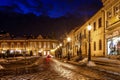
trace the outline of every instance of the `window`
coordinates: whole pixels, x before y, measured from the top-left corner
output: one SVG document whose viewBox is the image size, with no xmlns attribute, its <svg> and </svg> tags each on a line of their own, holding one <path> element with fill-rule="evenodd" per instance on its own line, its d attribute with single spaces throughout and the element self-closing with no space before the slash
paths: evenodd
<svg viewBox="0 0 120 80">
<path fill-rule="evenodd" d="M 114 15 L 117 15 L 119 12 L 120 8 L 118 4 L 114 7 Z"/>
<path fill-rule="evenodd" d="M 46 48 L 46 42 L 44 42 L 44 48 Z"/>
<path fill-rule="evenodd" d="M 96 22 L 94 22 L 93 24 L 94 32 L 96 29 Z"/>
<path fill-rule="evenodd" d="M 33 43 L 31 41 L 30 43 L 30 48 L 32 48 L 33 47 Z"/>
<path fill-rule="evenodd" d="M 20 48 L 20 43 L 17 43 L 17 48 Z"/>
<path fill-rule="evenodd" d="M 98 21 L 98 27 L 100 28 L 102 25 L 102 18 L 99 18 Z"/>
<path fill-rule="evenodd" d="M 43 47 L 42 46 L 40 41 L 39 44 L 39 48 Z"/>
<path fill-rule="evenodd" d="M 14 48 L 14 43 L 11 43 L 11 48 Z"/>
<path fill-rule="evenodd" d="M 5 47 L 4 43 L 1 43 L 1 48 L 5 48 Z"/>
<path fill-rule="evenodd" d="M 47 42 L 47 47 L 50 48 L 50 42 Z"/>
<path fill-rule="evenodd" d="M 102 42 L 103 41 L 99 40 L 99 50 L 102 50 Z"/>
<path fill-rule="evenodd" d="M 86 39 L 86 28 L 84 31 L 84 36 Z"/>
<path fill-rule="evenodd" d="M 81 40 L 82 38 L 82 34 L 80 33 L 79 39 Z"/>
<path fill-rule="evenodd" d="M 112 16 L 112 10 L 111 10 L 107 12 L 107 19 L 110 19 Z"/>
<path fill-rule="evenodd" d="M 96 42 L 94 42 L 94 51 L 96 51 Z"/>
<path fill-rule="evenodd" d="M 56 48 L 56 43 L 52 43 L 52 48 Z"/>
<path fill-rule="evenodd" d="M 26 50 L 26 43 L 23 43 L 23 46 Z"/>
</svg>

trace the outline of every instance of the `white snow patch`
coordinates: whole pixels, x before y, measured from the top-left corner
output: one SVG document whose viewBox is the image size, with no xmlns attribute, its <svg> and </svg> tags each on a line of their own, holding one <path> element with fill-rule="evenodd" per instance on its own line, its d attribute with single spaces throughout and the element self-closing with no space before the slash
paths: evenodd
<svg viewBox="0 0 120 80">
<path fill-rule="evenodd" d="M 66 60 L 62 61 L 66 63 L 67 61 Z"/>
<path fill-rule="evenodd" d="M 5 59 L 0 59 L 0 62 L 9 62 Z"/>
<path fill-rule="evenodd" d="M 88 67 L 92 66 L 96 66 L 96 64 L 94 62 L 90 61 L 88 61 L 87 66 L 90 66 Z"/>
<path fill-rule="evenodd" d="M 3 69 L 4 69 L 3 66 L 0 65 L 0 70 Z"/>
<path fill-rule="evenodd" d="M 88 59 L 89 58 L 85 58 L 82 60 L 78 62 L 80 63 L 87 63 Z"/>
<path fill-rule="evenodd" d="M 120 61 L 118 60 L 106 58 L 93 58 L 92 60 L 105 62 L 114 63 L 120 64 Z"/>
</svg>

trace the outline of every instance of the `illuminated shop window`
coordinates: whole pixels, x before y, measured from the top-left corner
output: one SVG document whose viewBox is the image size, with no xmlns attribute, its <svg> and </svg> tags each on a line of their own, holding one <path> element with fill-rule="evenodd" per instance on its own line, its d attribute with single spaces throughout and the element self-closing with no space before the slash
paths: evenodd
<svg viewBox="0 0 120 80">
<path fill-rule="evenodd" d="M 107 47 L 108 55 L 116 55 L 120 54 L 120 35 L 119 37 L 115 37 L 111 39 L 109 39 L 107 43 Z"/>
</svg>

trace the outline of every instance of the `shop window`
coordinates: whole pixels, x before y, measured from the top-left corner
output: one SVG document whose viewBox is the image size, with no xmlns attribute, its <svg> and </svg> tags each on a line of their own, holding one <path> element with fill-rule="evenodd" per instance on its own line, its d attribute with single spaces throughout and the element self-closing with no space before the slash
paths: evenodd
<svg viewBox="0 0 120 80">
<path fill-rule="evenodd" d="M 116 45 L 115 50 L 119 56 L 120 54 L 120 38 L 117 43 L 117 47 Z"/>
<path fill-rule="evenodd" d="M 109 49 L 107 51 L 109 55 L 120 55 L 120 37 L 114 37 L 111 39 L 109 39 L 107 43 L 108 47 L 107 49 Z"/>
</svg>

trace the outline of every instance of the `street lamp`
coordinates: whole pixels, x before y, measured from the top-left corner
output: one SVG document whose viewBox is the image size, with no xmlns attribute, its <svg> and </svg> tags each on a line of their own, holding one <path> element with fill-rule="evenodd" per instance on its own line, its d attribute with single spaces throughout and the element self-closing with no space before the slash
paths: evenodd
<svg viewBox="0 0 120 80">
<path fill-rule="evenodd" d="M 92 25 L 88 25 L 87 27 L 88 31 L 88 41 L 89 45 L 88 52 L 88 61 L 91 61 L 91 50 L 90 37 L 90 32 L 92 27 L 90 26 Z"/>
<path fill-rule="evenodd" d="M 68 56 L 68 60 L 70 60 L 70 44 L 71 38 L 69 37 L 67 38 L 68 46 L 68 51 L 67 56 L 68 54 L 67 58 Z"/>
<path fill-rule="evenodd" d="M 60 46 L 59 52 L 59 56 L 61 60 L 62 56 L 62 43 L 61 42 L 59 46 Z"/>
</svg>

